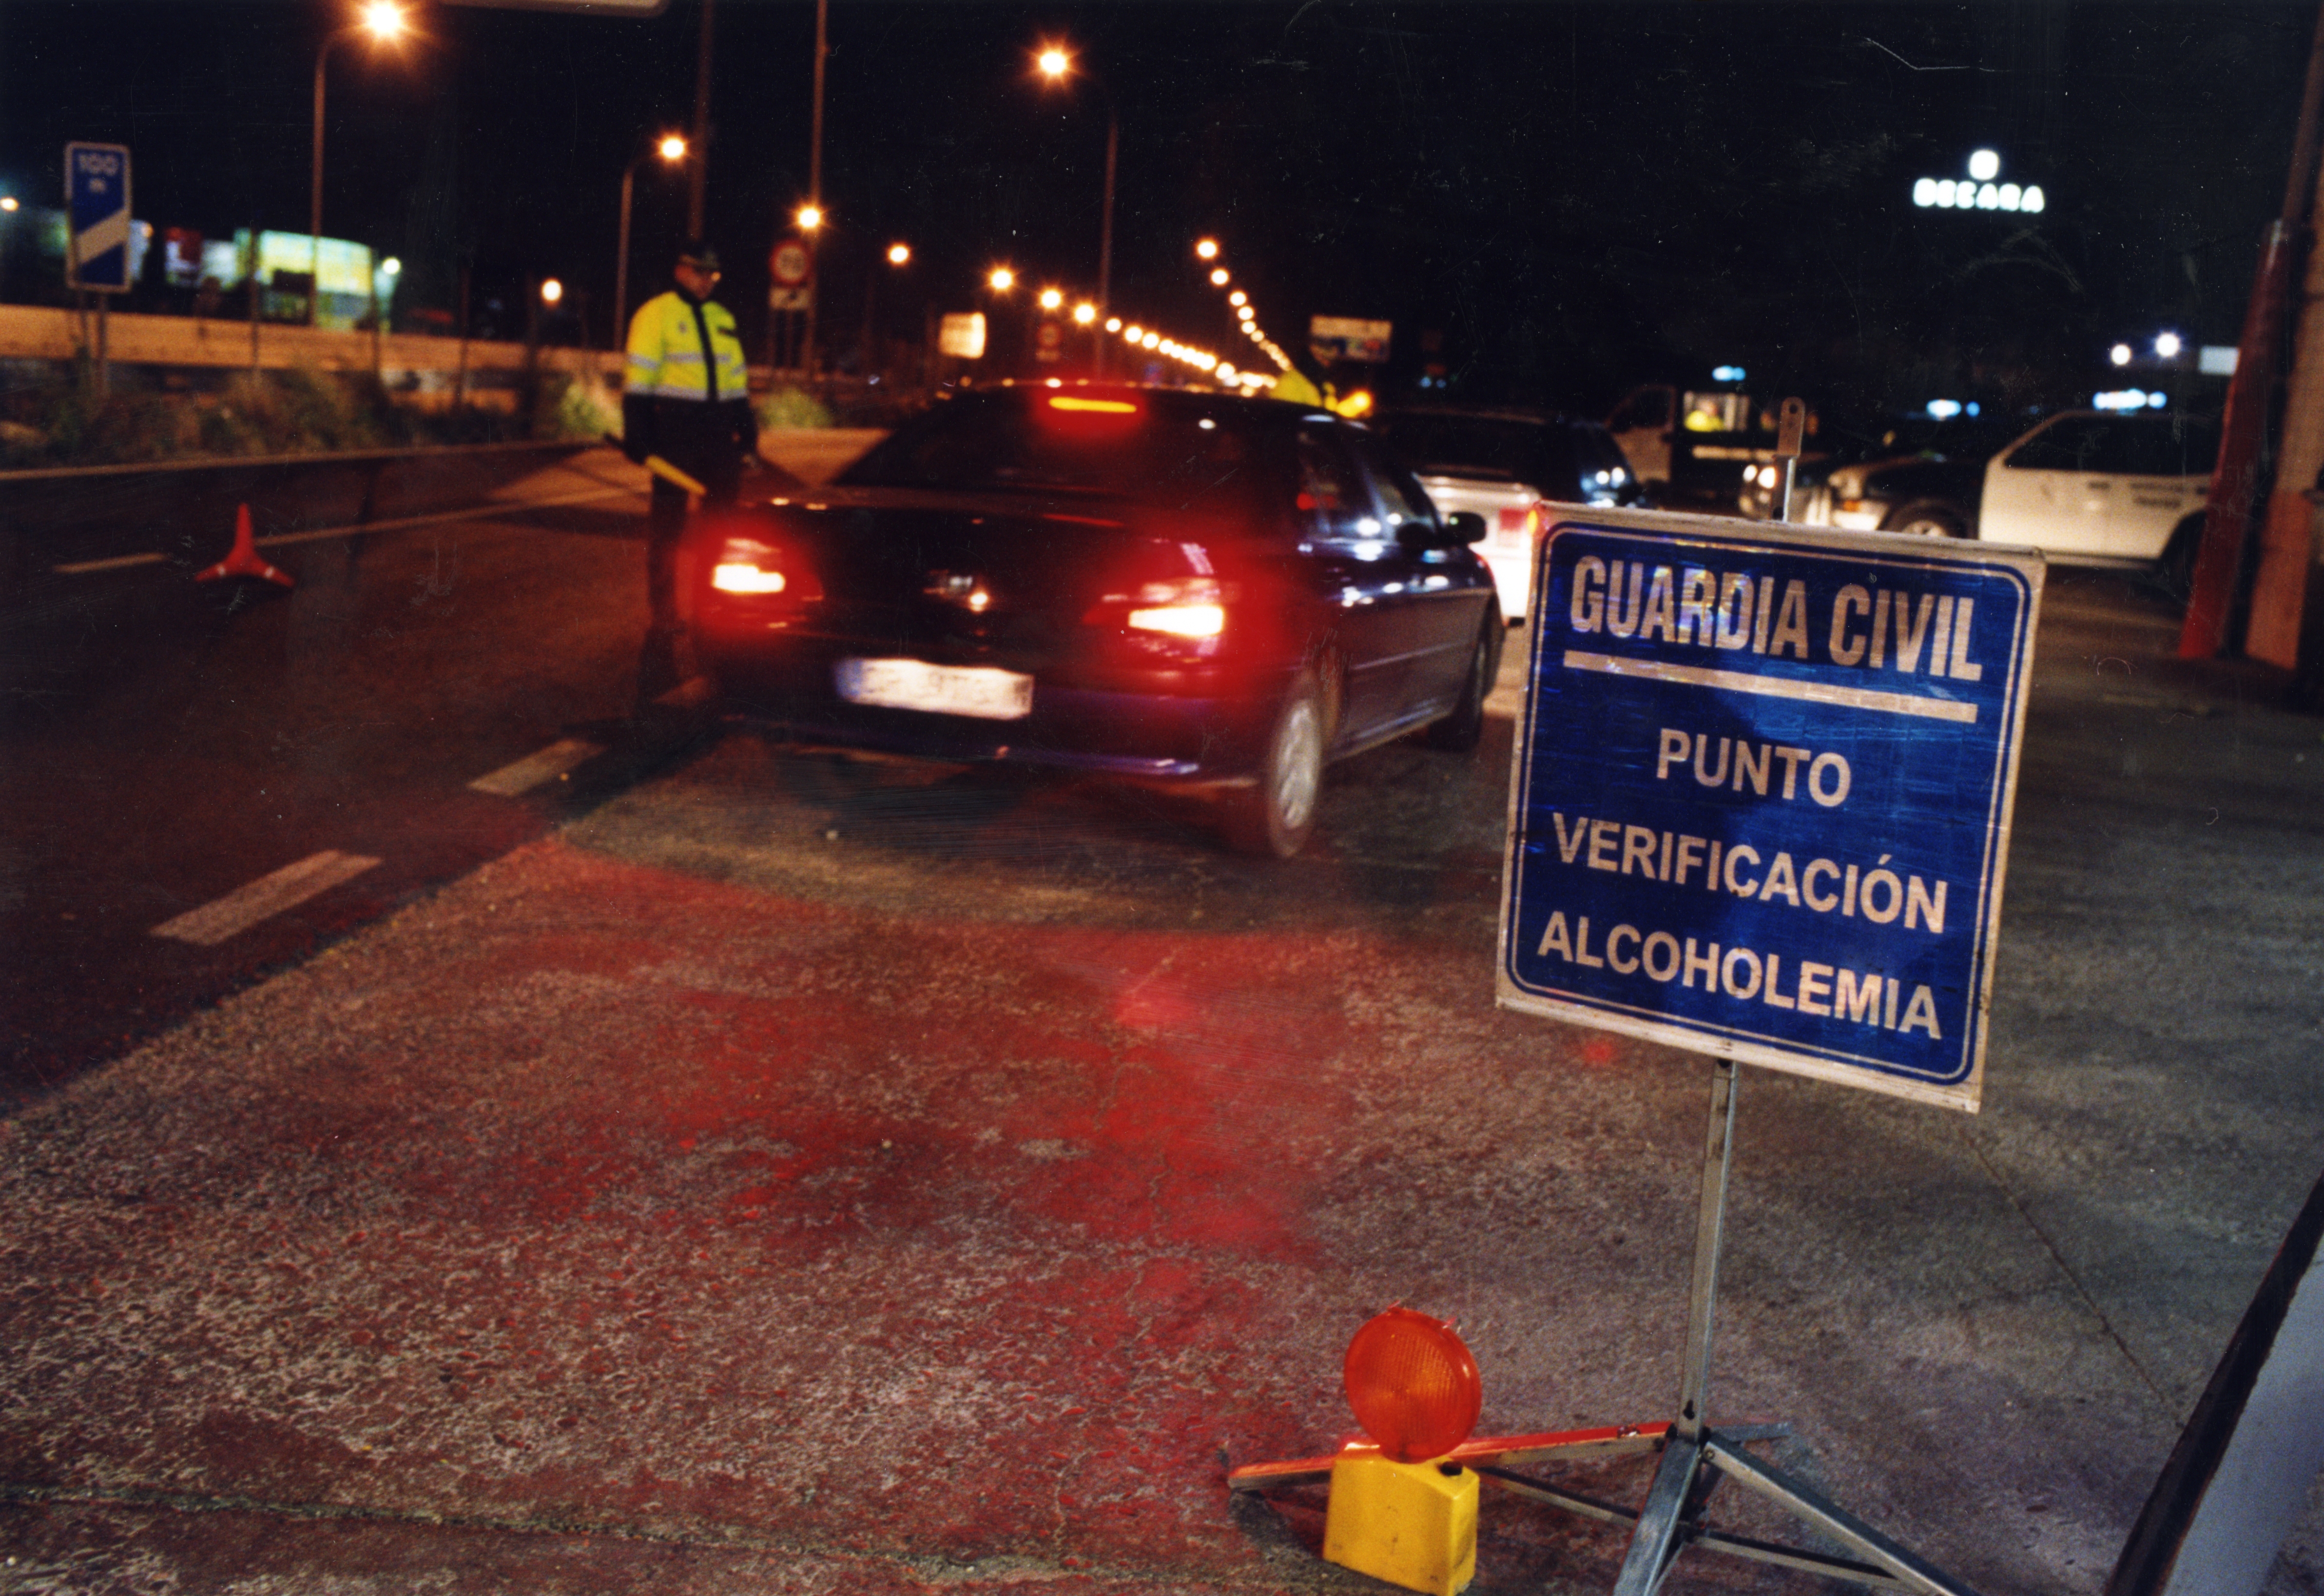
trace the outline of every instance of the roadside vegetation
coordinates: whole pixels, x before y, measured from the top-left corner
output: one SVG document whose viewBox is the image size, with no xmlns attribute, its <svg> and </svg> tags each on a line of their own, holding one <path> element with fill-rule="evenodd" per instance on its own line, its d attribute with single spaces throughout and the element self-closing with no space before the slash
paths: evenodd
<svg viewBox="0 0 2324 1596">
<path fill-rule="evenodd" d="M 530 417 L 487 406 L 424 409 L 391 392 L 367 374 L 343 374 L 297 369 L 231 373 L 215 389 L 166 389 L 134 372 L 115 370 L 108 394 L 100 400 L 83 372 L 65 370 L 0 389 L 0 470 L 331 452 L 409 446 L 444 446 L 526 439 L 596 439 L 621 427 L 619 395 L 558 373 L 543 374 Z M 770 429 L 832 426 L 833 411 L 816 397 L 795 388 L 780 388 L 755 401 L 761 424 Z"/>
</svg>

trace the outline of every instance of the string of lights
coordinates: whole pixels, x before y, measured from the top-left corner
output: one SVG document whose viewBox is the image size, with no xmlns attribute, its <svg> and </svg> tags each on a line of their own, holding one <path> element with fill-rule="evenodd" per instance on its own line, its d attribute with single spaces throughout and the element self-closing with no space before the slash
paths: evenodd
<svg viewBox="0 0 2324 1596">
<path fill-rule="evenodd" d="M 1194 250 L 1197 259 L 1212 264 L 1207 278 L 1213 288 L 1229 290 L 1228 301 L 1238 319 L 1240 331 L 1258 346 L 1280 374 L 1292 370 L 1289 356 L 1276 344 L 1258 323 L 1256 309 L 1246 291 L 1233 283 L 1231 273 L 1219 260 L 1222 249 L 1215 238 L 1206 236 L 1197 241 Z"/>
</svg>

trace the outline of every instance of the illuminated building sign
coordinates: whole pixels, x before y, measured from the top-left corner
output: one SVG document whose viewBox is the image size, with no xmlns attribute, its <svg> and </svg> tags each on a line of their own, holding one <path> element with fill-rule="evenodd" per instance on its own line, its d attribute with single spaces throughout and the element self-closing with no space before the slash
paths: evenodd
<svg viewBox="0 0 2324 1596">
<path fill-rule="evenodd" d="M 1969 156 L 1966 179 L 1920 178 L 1913 185 L 1912 197 L 1914 206 L 1923 208 L 2037 213 L 2046 208 L 2046 197 L 2040 185 L 2020 185 L 2015 182 L 1997 182 L 2000 169 L 2000 157 L 1992 150 L 1978 150 Z"/>
</svg>

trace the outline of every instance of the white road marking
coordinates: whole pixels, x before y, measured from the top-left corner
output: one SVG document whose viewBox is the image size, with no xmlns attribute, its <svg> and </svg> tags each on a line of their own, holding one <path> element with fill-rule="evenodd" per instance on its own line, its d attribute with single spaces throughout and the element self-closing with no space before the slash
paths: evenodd
<svg viewBox="0 0 2324 1596">
<path fill-rule="evenodd" d="M 204 946 L 214 946 L 263 920 L 290 909 L 378 865 L 379 859 L 325 850 L 249 883 L 226 895 L 153 927 L 152 934 Z"/>
<path fill-rule="evenodd" d="M 1978 706 L 1974 703 L 1668 663 L 1632 660 L 1569 650 L 1563 655 L 1565 668 L 1624 677 L 1667 681 L 1810 702 L 1836 704 L 1888 713 L 1971 724 L 1978 719 Z"/>
<path fill-rule="evenodd" d="M 255 538 L 254 546 L 263 549 L 463 520 L 517 514 L 532 510 L 644 494 L 645 488 L 621 487 L 589 491 L 540 499 L 503 503 L 440 512 Z M 60 575 L 89 574 L 161 563 L 168 557 L 151 552 L 54 566 L 51 572 Z"/>
<path fill-rule="evenodd" d="M 497 796 L 514 797 L 564 774 L 604 751 L 597 745 L 574 738 L 559 741 L 469 783 L 470 789 Z"/>
</svg>

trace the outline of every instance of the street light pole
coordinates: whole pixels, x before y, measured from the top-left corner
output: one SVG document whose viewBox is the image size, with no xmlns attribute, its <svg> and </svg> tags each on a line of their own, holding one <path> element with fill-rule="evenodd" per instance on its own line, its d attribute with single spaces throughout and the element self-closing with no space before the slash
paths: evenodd
<svg viewBox="0 0 2324 1596">
<path fill-rule="evenodd" d="M 811 260 L 800 355 L 801 374 L 810 384 L 815 380 L 817 298 L 820 287 L 819 275 L 814 266 L 817 240 L 816 231 L 823 215 L 820 185 L 823 143 L 825 73 L 827 52 L 827 0 L 816 0 L 816 31 L 813 70 L 809 178 L 807 208 L 816 218 L 816 224 L 799 229 Z"/>
<path fill-rule="evenodd" d="M 1110 281 L 1113 212 L 1119 131 L 1118 117 L 1109 95 L 1108 99 L 1108 126 L 1102 201 L 1097 309 L 1097 319 L 1102 319 L 1110 311 Z M 1106 344 L 1102 337 L 1097 341 L 1093 364 L 1093 376 L 1102 379 L 1104 375 Z"/>
<path fill-rule="evenodd" d="M 697 68 L 693 126 L 693 148 L 706 153 L 710 134 L 709 113 L 713 29 L 713 0 L 701 0 L 697 51 Z M 688 237 L 697 239 L 704 237 L 706 212 L 706 160 L 698 160 L 690 173 L 688 205 Z"/>
<path fill-rule="evenodd" d="M 1082 71 L 1105 102 L 1108 120 L 1101 226 L 1101 242 L 1098 280 L 1098 313 L 1102 319 L 1109 309 L 1114 189 L 1118 159 L 1119 123 L 1117 109 L 1106 87 L 1093 75 Z M 1077 71 L 1074 54 L 1063 45 L 1053 43 L 1043 46 L 1034 58 L 1037 69 L 1050 83 L 1059 83 Z M 1103 376 L 1105 347 L 1101 340 L 1093 362 L 1093 376 Z"/>
<path fill-rule="evenodd" d="M 307 321 L 310 328 L 318 325 L 319 298 L 319 241 L 321 226 L 327 62 L 333 47 L 350 35 L 352 30 L 331 33 L 318 51 L 313 78 L 309 229 L 309 279 Z M 379 43 L 401 38 L 408 24 L 404 10 L 395 0 L 372 0 L 364 6 L 360 26 Z M 256 271 L 257 236 L 254 231 L 252 272 Z"/>
<path fill-rule="evenodd" d="M 627 307 L 627 290 L 634 180 L 639 161 L 634 159 L 624 166 L 620 192 L 616 282 L 613 310 L 613 341 L 616 350 L 625 347 L 626 331 L 623 320 Z"/>
<path fill-rule="evenodd" d="M 313 77 L 312 96 L 313 120 L 312 126 L 309 229 L 309 278 L 307 323 L 310 328 L 318 326 L 319 290 L 319 242 L 322 203 L 326 78 L 326 65 L 329 52 L 344 35 L 336 34 L 327 39 L 318 52 Z M 254 257 L 257 253 L 257 241 L 254 236 Z M 253 272 L 257 268 L 254 258 Z"/>
<path fill-rule="evenodd" d="M 627 285 L 635 174 L 648 157 L 641 154 L 624 166 L 621 188 L 617 254 L 616 283 L 613 318 L 613 346 L 617 352 L 626 347 Z M 667 164 L 687 160 L 689 149 L 686 141 L 674 134 L 665 135 L 659 141 L 653 152 Z"/>
</svg>

